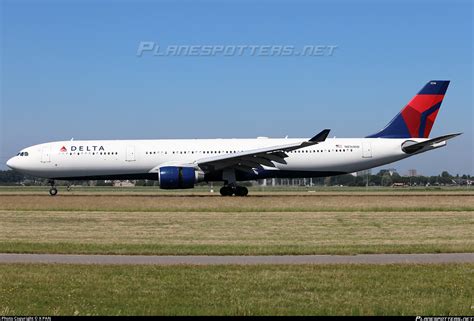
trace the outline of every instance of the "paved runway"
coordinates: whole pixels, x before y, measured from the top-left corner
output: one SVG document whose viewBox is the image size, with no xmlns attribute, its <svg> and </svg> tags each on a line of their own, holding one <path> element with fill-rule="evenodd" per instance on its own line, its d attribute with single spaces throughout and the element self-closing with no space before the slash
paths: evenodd
<svg viewBox="0 0 474 321">
<path fill-rule="evenodd" d="M 453 263 L 474 263 L 474 253 L 425 254 L 379 254 L 357 255 L 352 256 L 348 255 L 299 255 L 277 256 L 150 256 L 128 255 L 74 255 L 52 254 L 0 254 L 0 264 L 13 263 L 46 263 L 79 264 L 118 265 L 236 265 L 279 264 L 430 264 Z"/>
</svg>

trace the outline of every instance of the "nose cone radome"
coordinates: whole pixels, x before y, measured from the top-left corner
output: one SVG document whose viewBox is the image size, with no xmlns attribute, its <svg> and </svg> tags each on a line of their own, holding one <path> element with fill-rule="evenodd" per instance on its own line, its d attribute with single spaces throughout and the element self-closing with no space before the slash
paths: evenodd
<svg viewBox="0 0 474 321">
<path fill-rule="evenodd" d="M 15 157 L 13 157 L 9 159 L 6 164 L 9 168 L 14 169 L 15 169 Z"/>
</svg>

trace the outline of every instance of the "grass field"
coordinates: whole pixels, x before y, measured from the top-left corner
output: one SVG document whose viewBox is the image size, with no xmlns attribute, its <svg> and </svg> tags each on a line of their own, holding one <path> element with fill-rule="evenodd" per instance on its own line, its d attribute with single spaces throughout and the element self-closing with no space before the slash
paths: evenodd
<svg viewBox="0 0 474 321">
<path fill-rule="evenodd" d="M 408 265 L 368 266 L 364 265 L 310 266 L 213 266 L 206 267 L 186 266 L 161 267 L 151 266 L 85 266 L 63 265 L 0 265 L 0 315 L 180 315 L 365 315 L 472 315 L 474 307 L 474 264 L 458 264 L 454 265 Z"/>
<path fill-rule="evenodd" d="M 61 195 L 53 198 L 46 195 L 0 195 L 0 252 L 152 254 L 164 255 L 179 254 L 231 254 L 235 255 L 304 254 L 409 253 L 464 252 L 474 252 L 474 193 L 446 192 L 442 194 L 424 193 L 407 194 L 403 192 L 394 191 L 382 193 L 329 193 L 325 194 L 271 195 L 262 194 L 244 198 L 181 194 L 148 196 L 138 193 L 131 195 Z"/>
<path fill-rule="evenodd" d="M 172 255 L 177 254 L 204 254 L 227 255 L 404 253 L 474 252 L 474 193 L 467 190 L 403 190 L 383 189 L 366 192 L 361 189 L 306 191 L 252 192 L 251 196 L 243 198 L 229 197 L 223 198 L 202 190 L 190 192 L 164 193 L 148 188 L 134 189 L 86 188 L 49 197 L 45 188 L 1 188 L 0 193 L 0 252 L 23 253 L 95 253 Z M 0 315 L 269 315 L 472 315 L 474 308 L 474 264 L 414 265 L 317 265 L 205 266 L 126 266 L 14 264 L 2 264 L 0 270 Z"/>
<path fill-rule="evenodd" d="M 20 194 L 14 195 L 0 194 L 0 210 L 32 210 L 63 211 L 148 212 L 310 212 L 331 211 L 348 212 L 361 211 L 365 212 L 382 211 L 428 211 L 474 211 L 474 193 L 447 192 L 440 194 L 424 192 L 415 194 L 402 192 L 380 193 L 352 193 L 348 192 L 338 193 L 334 192 L 330 193 L 298 193 L 294 194 L 278 193 L 272 194 L 262 193 L 243 198 L 235 197 L 224 197 L 213 195 L 174 194 L 170 195 L 149 195 L 141 193 L 136 193 L 132 195 L 113 195 L 98 193 L 90 195 L 78 194 L 67 194 L 51 197 L 46 194 L 40 195 L 28 195 Z"/>
</svg>

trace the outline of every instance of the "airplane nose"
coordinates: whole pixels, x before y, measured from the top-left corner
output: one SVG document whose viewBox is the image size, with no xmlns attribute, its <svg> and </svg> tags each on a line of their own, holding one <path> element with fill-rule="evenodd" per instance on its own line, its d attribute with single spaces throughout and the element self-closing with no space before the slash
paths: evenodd
<svg viewBox="0 0 474 321">
<path fill-rule="evenodd" d="M 15 163 L 14 157 L 12 158 L 11 158 L 8 160 L 6 164 L 9 168 L 14 169 L 15 169 L 14 163 Z"/>
</svg>

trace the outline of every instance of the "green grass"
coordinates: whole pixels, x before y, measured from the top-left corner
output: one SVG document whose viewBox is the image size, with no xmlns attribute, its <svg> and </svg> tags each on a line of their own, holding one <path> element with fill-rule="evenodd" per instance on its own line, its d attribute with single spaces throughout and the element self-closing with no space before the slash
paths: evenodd
<svg viewBox="0 0 474 321">
<path fill-rule="evenodd" d="M 212 208 L 193 207 L 185 208 L 162 207 L 150 208 L 122 208 L 106 209 L 98 207 L 96 208 L 91 207 L 87 208 L 77 208 L 59 207 L 47 210 L 50 212 L 103 212 L 108 213 L 112 211 L 130 213 L 137 212 L 160 213 L 158 212 L 187 213 L 197 212 L 208 213 L 265 213 L 272 212 L 287 213 L 310 212 L 342 213 L 361 212 L 365 213 L 382 212 L 470 212 L 474 212 L 474 207 L 470 206 L 459 206 L 447 208 L 445 207 L 405 207 L 383 207 L 376 206 L 372 207 L 356 207 L 352 208 L 342 207 L 315 207 L 311 208 L 303 207 L 283 207 L 275 208 L 253 207 L 229 207 L 216 209 Z M 33 209 L 17 207 L 14 211 L 31 212 L 38 211 Z"/>
<path fill-rule="evenodd" d="M 259 195 L 244 198 L 197 195 L 145 195 L 141 194 L 121 195 L 106 195 L 100 193 L 89 195 L 63 195 L 55 197 L 50 197 L 46 195 L 1 195 L 0 200 L 0 210 L 10 210 L 21 211 L 34 210 L 57 211 L 91 211 L 114 212 L 318 212 L 325 211 L 352 212 L 356 211 L 375 212 L 415 211 L 419 212 L 440 211 L 474 211 L 474 194 L 436 195 L 432 193 L 428 194 L 385 194 L 381 195 L 374 193 L 360 194 L 356 193 L 346 194 L 342 193 L 328 194 L 303 194 L 289 195 L 285 194 L 275 195 Z"/>
<path fill-rule="evenodd" d="M 187 255 L 199 254 L 220 255 L 332 254 L 474 252 L 474 240 L 472 236 L 474 212 L 237 212 L 149 212 L 23 211 L 0 211 L 0 252 L 19 253 L 55 253 Z"/>
<path fill-rule="evenodd" d="M 263 195 L 243 198 L 196 195 L 167 195 L 145 196 L 141 194 L 121 195 L 106 195 L 99 193 L 88 195 L 72 195 L 55 197 L 30 195 L 0 195 L 0 251 L 30 253 L 76 253 L 153 254 L 157 255 L 188 254 L 238 255 L 307 254 L 407 253 L 474 252 L 474 240 L 471 235 L 474 225 L 474 194 L 409 194 L 397 193 L 379 195 L 375 193 L 355 194 L 335 193 L 331 194 Z"/>
<path fill-rule="evenodd" d="M 284 266 L 122 266 L 38 265 L 0 265 L 0 315 L 426 315 L 472 315 L 474 302 L 474 264 L 425 265 L 390 265 L 380 266 L 362 265 L 312 266 L 308 265 Z"/>
<path fill-rule="evenodd" d="M 474 253 L 474 244 L 468 244 L 385 244 L 375 245 L 371 244 L 317 245 L 293 245 L 289 244 L 279 245 L 270 245 L 266 244 L 258 245 L 232 244 L 221 245 L 197 244 L 165 244 L 161 243 L 153 244 L 122 244 L 118 243 L 108 244 L 86 243 L 75 243 L 7 242 L 0 242 L 0 253 L 28 253 L 39 254 L 44 253 L 67 254 L 106 254 L 129 255 L 314 255 L 346 255 L 369 254 L 404 254 L 437 253 Z"/>
</svg>

